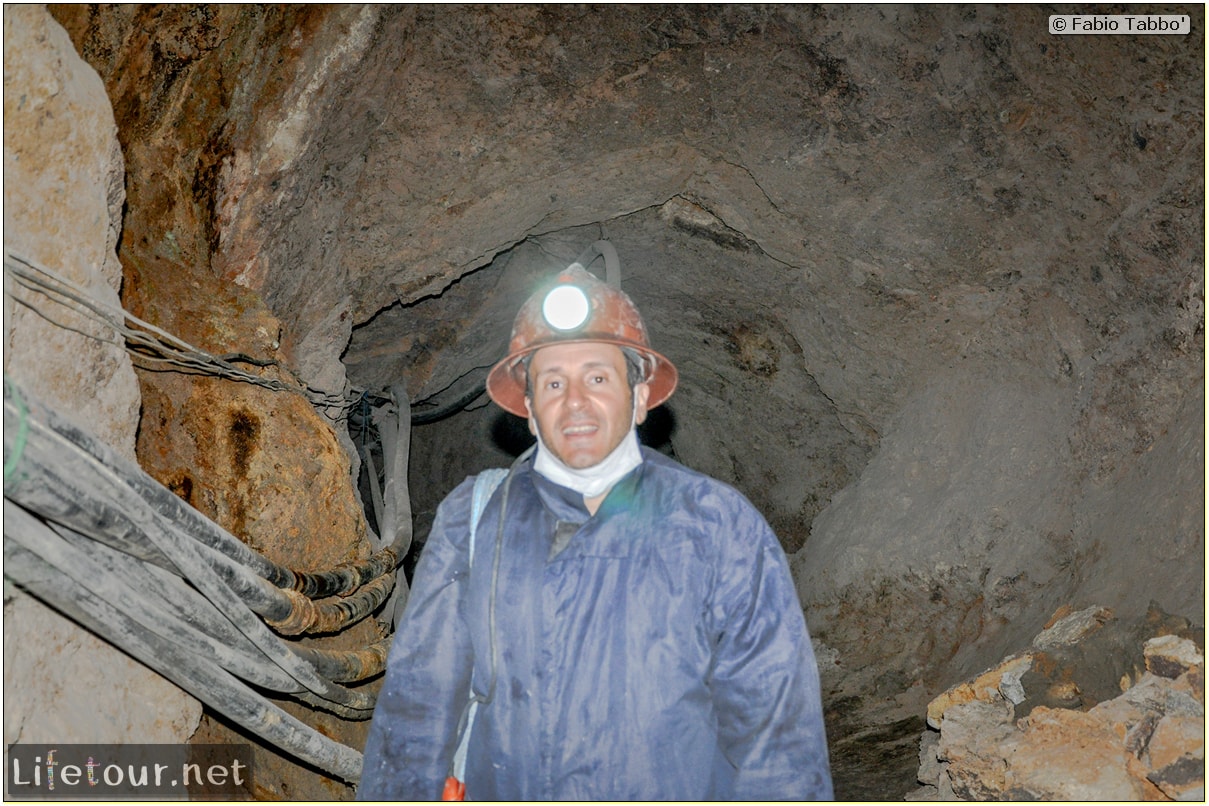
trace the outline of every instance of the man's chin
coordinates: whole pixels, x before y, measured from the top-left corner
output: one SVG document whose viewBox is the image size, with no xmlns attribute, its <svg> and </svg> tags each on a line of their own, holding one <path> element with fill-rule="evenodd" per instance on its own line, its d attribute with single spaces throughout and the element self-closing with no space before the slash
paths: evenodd
<svg viewBox="0 0 1209 806">
<path fill-rule="evenodd" d="M 600 463 L 603 457 L 592 454 L 585 455 L 579 452 L 557 456 L 566 466 L 575 470 L 586 470 Z"/>
<path fill-rule="evenodd" d="M 600 446 L 588 444 L 573 445 L 561 444 L 549 447 L 553 456 L 566 466 L 575 470 L 586 470 L 598 464 L 607 456 L 608 452 Z"/>
</svg>

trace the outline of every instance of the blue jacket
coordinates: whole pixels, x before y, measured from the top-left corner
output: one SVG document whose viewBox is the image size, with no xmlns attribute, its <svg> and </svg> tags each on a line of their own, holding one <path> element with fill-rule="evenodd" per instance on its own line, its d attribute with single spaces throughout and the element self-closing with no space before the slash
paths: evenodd
<svg viewBox="0 0 1209 806">
<path fill-rule="evenodd" d="M 470 736 L 466 774 L 468 800 L 592 800 L 831 799 L 832 792 L 816 664 L 783 550 L 763 517 L 734 489 L 645 448 L 643 463 L 615 485 L 594 516 L 589 516 L 580 495 L 538 476 L 528 460 L 514 472 L 495 574 L 502 485 L 485 508 L 477 533 L 473 568 L 467 563 L 472 478 L 462 483 L 441 504 L 415 575 L 414 588 L 395 638 L 369 736 L 358 798 L 438 800 L 458 739 L 458 725 L 471 685 L 491 702 L 479 708 Z"/>
</svg>

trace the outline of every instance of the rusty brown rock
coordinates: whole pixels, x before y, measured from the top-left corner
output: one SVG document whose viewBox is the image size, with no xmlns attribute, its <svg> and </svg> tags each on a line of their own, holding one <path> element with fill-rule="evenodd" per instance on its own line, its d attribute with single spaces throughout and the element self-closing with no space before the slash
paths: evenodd
<svg viewBox="0 0 1209 806">
<path fill-rule="evenodd" d="M 1027 653 L 1021 656 L 1009 658 L 998 666 L 980 675 L 972 681 L 960 683 L 937 697 L 927 707 L 927 721 L 930 726 L 937 729 L 941 727 L 947 711 L 954 706 L 974 701 L 993 702 L 1017 702 L 1016 696 L 1023 700 L 1023 693 L 1017 695 L 1020 686 L 1020 677 L 1032 666 L 1033 656 Z"/>
<path fill-rule="evenodd" d="M 1022 725 L 1022 736 L 1013 746 L 1004 748 L 1010 771 L 1005 777 L 1005 786 L 998 794 L 1009 799 L 1044 800 L 1142 800 L 1146 792 L 1144 784 L 1128 772 L 1129 754 L 1117 737 L 1101 719 L 1083 712 L 1042 707 L 1035 708 Z"/>
<path fill-rule="evenodd" d="M 247 383 L 168 371 L 140 371 L 144 404 L 138 447 L 141 464 L 154 478 L 272 561 L 297 570 L 322 571 L 370 554 L 364 518 L 350 481 L 349 459 L 332 428 L 300 393 L 273 391 Z M 241 352 L 259 361 L 277 361 L 279 325 L 254 292 L 224 283 L 206 271 L 160 261 L 129 260 L 126 302 L 138 314 L 198 347 L 216 354 Z M 256 797 L 268 799 L 348 799 L 352 788 L 303 767 L 275 749 L 254 745 Z M 347 721 L 283 699 L 277 704 L 328 736 L 355 747 L 362 746 L 369 723 Z M 362 649 L 383 636 L 371 618 L 334 637 L 301 639 L 304 645 L 328 649 Z M 210 713 L 192 741 L 199 743 L 245 741 Z M 246 367 L 261 375 L 297 385 L 297 381 L 284 366 Z"/>
<path fill-rule="evenodd" d="M 1028 657 L 1042 672 L 1020 664 L 1021 658 L 1013 655 L 997 668 L 950 690 L 929 705 L 929 720 L 939 725 L 939 735 L 927 733 L 921 743 L 918 779 L 925 786 L 908 799 L 1053 800 L 1181 800 L 1203 798 L 1204 760 L 1203 654 L 1192 640 L 1175 634 L 1147 639 L 1146 633 L 1171 629 L 1187 631 L 1187 622 L 1152 608 L 1145 617 L 1126 624 L 1093 608 L 1056 619 L 1033 643 Z M 1144 642 L 1147 658 L 1160 659 L 1163 670 L 1183 669 L 1176 679 L 1148 672 L 1122 675 L 1116 697 L 1104 698 L 1102 687 L 1090 697 L 1072 696 L 1063 707 L 1051 707 L 1056 682 L 1095 681 L 1105 675 L 1087 670 L 1097 665 L 1120 670 L 1120 638 Z M 1002 692 L 1005 669 L 1023 669 L 1016 681 L 1021 687 L 1015 709 Z"/>
<path fill-rule="evenodd" d="M 1192 670 L 1198 670 L 1202 678 L 1205 662 L 1204 656 L 1192 641 L 1173 635 L 1162 635 L 1147 641 L 1144 647 L 1144 654 L 1147 670 L 1154 674 L 1173 679 Z"/>
<path fill-rule="evenodd" d="M 278 163 L 303 145 L 279 103 L 297 103 L 297 96 L 282 97 L 273 87 L 306 88 L 296 74 L 321 68 L 322 55 L 305 46 L 333 13 L 331 8 L 192 5 L 149 5 L 115 8 L 100 14 L 69 6 L 53 8 L 102 77 L 113 101 L 129 172 L 127 211 L 121 256 L 127 273 L 122 302 L 130 311 L 213 355 L 235 354 L 271 365 L 239 364 L 257 374 L 298 385 L 293 368 L 300 357 L 282 345 L 282 327 L 258 292 L 220 279 L 212 268 L 225 231 L 219 223 L 239 189 L 238 182 L 222 183 L 236 153 L 247 153 L 249 141 L 261 144 Z M 364 519 L 350 481 L 350 460 L 332 426 L 302 396 L 204 376 L 188 375 L 142 362 L 139 376 L 144 402 L 137 448 L 143 468 L 189 503 L 275 562 L 302 570 L 322 570 L 369 554 Z M 256 747 L 258 797 L 326 799 L 351 797 L 351 788 L 301 767 L 274 750 Z M 367 724 L 349 722 L 290 703 L 282 706 L 329 736 L 359 748 L 363 743 Z M 362 622 L 339 636 L 303 641 L 324 648 L 362 648 L 381 637 L 373 622 Z M 209 716 L 194 741 L 246 741 Z M 262 35 L 293 43 L 277 53 L 254 44 Z M 262 125 L 295 137 L 265 138 Z"/>
</svg>

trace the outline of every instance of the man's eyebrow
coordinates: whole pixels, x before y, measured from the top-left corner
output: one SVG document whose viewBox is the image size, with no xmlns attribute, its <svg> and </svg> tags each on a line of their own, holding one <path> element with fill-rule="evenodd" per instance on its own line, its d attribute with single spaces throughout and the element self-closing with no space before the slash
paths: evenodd
<svg viewBox="0 0 1209 806">
<path fill-rule="evenodd" d="M 594 370 L 604 368 L 613 370 L 617 369 L 608 361 L 604 360 L 592 360 L 582 364 L 579 368 L 583 371 Z M 552 373 L 565 373 L 568 371 L 561 365 L 554 365 L 539 370 L 535 375 L 540 376 Z"/>
</svg>

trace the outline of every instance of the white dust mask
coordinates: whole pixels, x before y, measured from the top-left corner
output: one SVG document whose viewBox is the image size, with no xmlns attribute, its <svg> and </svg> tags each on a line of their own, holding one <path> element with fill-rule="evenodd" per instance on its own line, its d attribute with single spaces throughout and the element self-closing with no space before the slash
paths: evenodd
<svg viewBox="0 0 1209 806">
<path fill-rule="evenodd" d="M 643 462 L 635 425 L 632 418 L 630 430 L 613 451 L 600 462 L 590 467 L 581 469 L 572 468 L 553 455 L 545 445 L 541 437 L 540 429 L 534 429 L 537 433 L 538 449 L 534 465 L 535 471 L 556 484 L 575 490 L 588 499 L 599 497 L 609 490 L 615 483 Z"/>
</svg>

